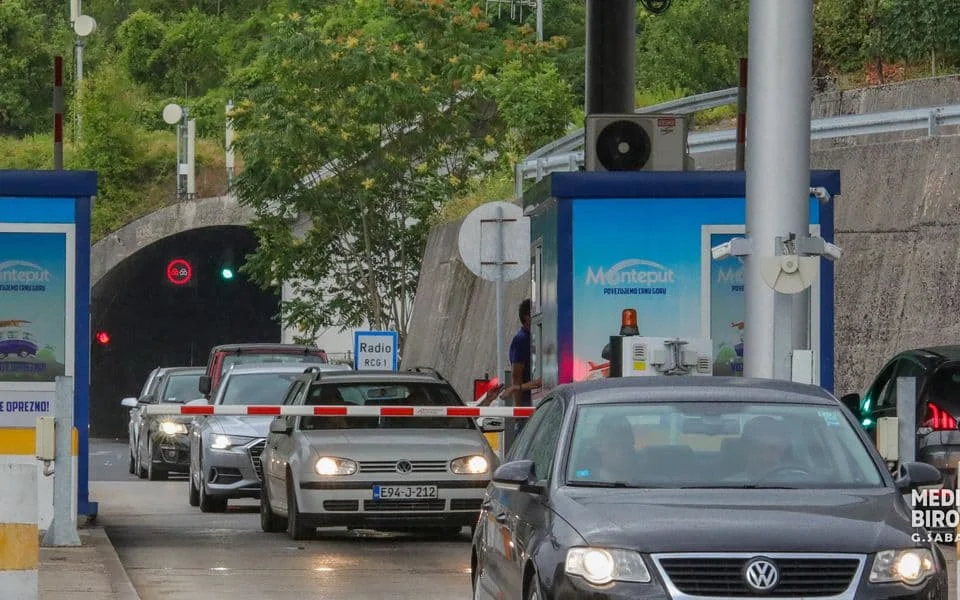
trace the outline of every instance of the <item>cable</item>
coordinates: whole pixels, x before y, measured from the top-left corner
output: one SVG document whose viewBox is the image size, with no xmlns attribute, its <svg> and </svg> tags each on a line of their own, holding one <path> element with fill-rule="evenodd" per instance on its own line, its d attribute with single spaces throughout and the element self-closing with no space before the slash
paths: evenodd
<svg viewBox="0 0 960 600">
<path fill-rule="evenodd" d="M 668 10 L 673 0 L 639 0 L 640 4 L 648 11 L 653 14 L 663 14 Z"/>
</svg>

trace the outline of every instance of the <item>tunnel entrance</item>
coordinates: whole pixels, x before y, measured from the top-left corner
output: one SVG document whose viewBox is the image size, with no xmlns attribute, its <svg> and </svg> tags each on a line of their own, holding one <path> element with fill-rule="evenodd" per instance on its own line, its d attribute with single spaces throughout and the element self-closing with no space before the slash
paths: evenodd
<svg viewBox="0 0 960 600">
<path fill-rule="evenodd" d="M 280 299 L 277 294 L 262 290 L 239 271 L 245 256 L 257 248 L 256 236 L 247 227 L 231 226 L 195 229 L 163 239 L 133 254 L 108 273 L 96 286 L 92 293 L 90 421 L 90 436 L 127 438 L 128 410 L 119 405 L 122 398 L 137 395 L 150 371 L 157 367 L 204 366 L 211 347 L 222 343 L 279 342 L 282 336 L 279 317 Z"/>
</svg>

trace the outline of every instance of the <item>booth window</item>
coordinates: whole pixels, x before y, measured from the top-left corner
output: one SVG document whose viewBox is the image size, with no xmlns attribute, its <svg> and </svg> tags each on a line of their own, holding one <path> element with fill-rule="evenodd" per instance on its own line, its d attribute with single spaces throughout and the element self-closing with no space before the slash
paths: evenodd
<svg viewBox="0 0 960 600">
<path fill-rule="evenodd" d="M 540 350 L 540 346 L 542 342 L 542 316 L 531 320 L 530 360 L 531 370 L 531 380 L 534 380 L 542 376 L 542 354 Z"/>
<path fill-rule="evenodd" d="M 531 275 L 531 315 L 536 315 L 541 313 L 542 292 L 542 255 L 543 243 L 541 238 L 535 242 L 532 246 L 530 257 L 531 261 L 530 269 Z"/>
</svg>

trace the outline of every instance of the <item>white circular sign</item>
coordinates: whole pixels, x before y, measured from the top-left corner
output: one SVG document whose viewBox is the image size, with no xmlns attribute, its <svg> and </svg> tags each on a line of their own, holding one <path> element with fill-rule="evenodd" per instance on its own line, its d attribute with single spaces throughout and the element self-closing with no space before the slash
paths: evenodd
<svg viewBox="0 0 960 600">
<path fill-rule="evenodd" d="M 458 243 L 461 258 L 468 269 L 480 278 L 490 281 L 496 281 L 499 275 L 500 253 L 500 241 L 498 229 L 502 228 L 503 255 L 502 256 L 504 281 L 511 281 L 526 273 L 530 267 L 530 218 L 523 215 L 523 208 L 510 202 L 497 201 L 484 204 L 473 210 L 464 220 L 460 229 Z"/>
<path fill-rule="evenodd" d="M 97 26 L 95 20 L 91 17 L 87 15 L 80 15 L 74 23 L 74 30 L 77 35 L 81 37 L 86 37 L 95 32 Z"/>
<path fill-rule="evenodd" d="M 168 124 L 176 124 L 182 118 L 183 112 L 181 107 L 174 103 L 172 103 L 165 106 L 163 110 L 163 119 Z"/>
</svg>

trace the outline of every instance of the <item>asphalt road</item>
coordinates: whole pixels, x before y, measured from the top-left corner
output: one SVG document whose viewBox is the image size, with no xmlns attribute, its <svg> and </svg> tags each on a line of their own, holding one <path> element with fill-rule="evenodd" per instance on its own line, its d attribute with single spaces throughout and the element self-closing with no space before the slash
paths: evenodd
<svg viewBox="0 0 960 600">
<path fill-rule="evenodd" d="M 317 540 L 295 543 L 282 534 L 264 534 L 260 529 L 257 501 L 232 501 L 226 514 L 205 514 L 187 504 L 187 481 L 183 478 L 162 482 L 143 481 L 127 473 L 127 441 L 94 440 L 91 444 L 91 495 L 100 505 L 100 519 L 142 600 L 205 600 L 213 595 L 234 600 L 336 600 L 448 598 L 469 598 L 471 594 L 469 567 L 469 530 L 464 530 L 460 541 L 439 541 L 427 538 L 341 530 L 322 530 Z M 951 598 L 956 596 L 956 555 L 953 546 L 942 546 L 949 563 Z"/>
<path fill-rule="evenodd" d="M 322 529 L 317 540 L 293 542 L 283 534 L 266 534 L 260 530 L 257 500 L 232 501 L 227 514 L 205 514 L 188 505 L 185 477 L 159 483 L 140 480 L 127 472 L 127 452 L 125 442 L 94 441 L 91 446 L 91 495 L 99 504 L 99 521 L 104 527 L 142 600 L 205 600 L 213 596 L 238 600 L 336 600 L 450 598 L 470 598 L 471 592 L 469 569 L 470 542 L 469 529 L 464 529 L 459 541 L 443 541 L 422 537 Z"/>
</svg>

